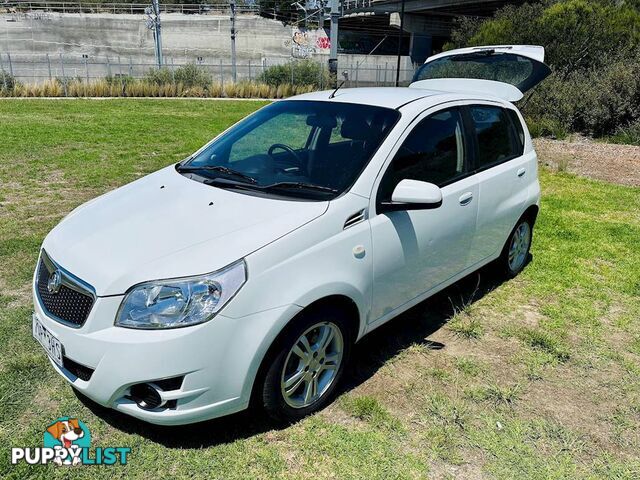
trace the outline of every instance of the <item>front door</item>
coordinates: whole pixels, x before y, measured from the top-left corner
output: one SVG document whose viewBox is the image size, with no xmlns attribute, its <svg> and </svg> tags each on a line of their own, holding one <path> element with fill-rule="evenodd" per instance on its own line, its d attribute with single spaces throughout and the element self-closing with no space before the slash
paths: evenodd
<svg viewBox="0 0 640 480">
<path fill-rule="evenodd" d="M 374 280 L 371 321 L 375 321 L 423 294 L 436 288 L 469 266 L 469 251 L 472 244 L 476 224 L 478 189 L 477 179 L 469 175 L 468 154 L 471 145 L 464 132 L 461 110 L 455 107 L 431 113 L 420 121 L 405 135 L 392 161 L 383 175 L 376 193 L 377 214 L 371 218 L 374 265 Z M 443 198 L 442 205 L 435 209 L 385 212 L 380 213 L 381 202 L 389 201 L 394 188 L 402 179 L 411 179 L 429 182 L 441 187 Z"/>
</svg>

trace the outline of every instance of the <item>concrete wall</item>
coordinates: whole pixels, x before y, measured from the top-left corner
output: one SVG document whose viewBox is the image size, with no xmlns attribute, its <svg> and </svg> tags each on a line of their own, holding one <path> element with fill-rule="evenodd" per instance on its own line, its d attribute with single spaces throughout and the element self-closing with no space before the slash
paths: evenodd
<svg viewBox="0 0 640 480">
<path fill-rule="evenodd" d="M 48 12 L 0 13 L 0 67 L 9 70 L 9 58 L 14 75 L 24 82 L 37 82 L 53 77 L 68 77 L 99 78 L 107 75 L 124 74 L 140 77 L 155 65 L 153 33 L 145 27 L 145 15 L 117 14 L 67 14 Z M 328 38 L 323 30 L 303 32 L 279 22 L 254 15 L 239 15 L 236 22 L 237 33 L 236 46 L 239 79 L 252 79 L 270 65 L 288 62 L 297 58 L 311 58 L 326 65 L 329 51 Z M 208 15 L 169 13 L 162 15 L 163 52 L 166 64 L 178 66 L 187 63 L 200 63 L 217 81 L 231 81 L 230 22 L 228 15 L 206 14 Z M 339 55 L 339 70 L 349 70 L 350 84 L 384 84 L 395 80 L 395 56 L 383 56 Z M 413 69 L 407 56 L 402 62 L 403 80 L 410 78 Z"/>
<path fill-rule="evenodd" d="M 69 14 L 39 12 L 30 14 L 0 14 L 0 51 L 21 54 L 57 54 L 61 52 L 69 54 L 87 54 L 91 57 L 106 56 L 134 56 L 140 60 L 154 61 L 153 33 L 145 27 L 145 15 L 115 14 Z M 162 15 L 164 55 L 182 61 L 202 57 L 209 59 L 228 57 L 230 50 L 230 21 L 228 16 L 216 15 L 188 15 L 170 13 Z M 279 22 L 251 15 L 238 16 L 236 44 L 238 59 L 259 61 L 263 58 L 290 57 L 290 48 L 284 45 L 291 37 L 291 27 L 284 26 Z"/>
</svg>

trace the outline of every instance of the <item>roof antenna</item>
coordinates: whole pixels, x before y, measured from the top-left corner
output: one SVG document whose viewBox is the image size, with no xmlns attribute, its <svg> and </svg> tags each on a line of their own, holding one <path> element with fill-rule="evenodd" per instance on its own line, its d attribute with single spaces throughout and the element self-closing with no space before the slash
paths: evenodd
<svg viewBox="0 0 640 480">
<path fill-rule="evenodd" d="M 346 70 L 342 72 L 342 74 L 344 78 L 343 80 L 330 95 L 329 98 L 330 99 L 334 98 L 336 93 L 344 84 L 348 79 L 348 70 L 347 72 Z"/>
</svg>

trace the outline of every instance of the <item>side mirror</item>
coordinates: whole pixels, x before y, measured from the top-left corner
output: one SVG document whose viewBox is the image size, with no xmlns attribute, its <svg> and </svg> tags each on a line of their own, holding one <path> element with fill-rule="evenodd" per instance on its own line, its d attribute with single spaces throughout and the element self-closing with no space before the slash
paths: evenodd
<svg viewBox="0 0 640 480">
<path fill-rule="evenodd" d="M 442 193 L 440 188 L 434 184 L 417 180 L 405 179 L 398 183 L 392 194 L 391 202 L 382 202 L 381 207 L 381 211 L 400 211 L 409 210 L 432 209 L 442 206 Z"/>
</svg>

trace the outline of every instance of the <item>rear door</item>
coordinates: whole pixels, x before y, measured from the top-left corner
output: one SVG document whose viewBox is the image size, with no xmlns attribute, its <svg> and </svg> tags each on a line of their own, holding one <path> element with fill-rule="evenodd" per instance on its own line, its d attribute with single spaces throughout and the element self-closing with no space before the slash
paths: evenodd
<svg viewBox="0 0 640 480">
<path fill-rule="evenodd" d="M 503 45 L 495 46 L 472 47 L 448 51 L 428 58 L 425 63 L 417 70 L 410 87 L 450 91 L 469 92 L 489 94 L 513 102 L 521 99 L 523 95 L 547 77 L 552 72 L 544 62 L 544 48 L 540 46 Z"/>
<path fill-rule="evenodd" d="M 528 195 L 529 182 L 537 176 L 535 170 L 531 165 L 531 155 L 524 155 L 524 135 L 518 114 L 515 110 L 500 105 L 487 102 L 465 106 L 465 118 L 467 129 L 474 143 L 474 155 L 473 166 L 479 187 L 478 210 L 476 233 L 470 253 L 471 263 L 475 264 L 500 253 L 508 235 L 523 211 Z"/>
<path fill-rule="evenodd" d="M 469 174 L 468 155 L 471 147 L 464 128 L 462 109 L 456 106 L 422 114 L 411 128 L 401 137 L 398 148 L 375 189 L 376 213 L 370 220 L 374 256 L 374 281 L 371 322 L 378 319 L 444 283 L 467 267 L 476 224 L 478 187 L 475 177 Z M 441 187 L 443 199 L 441 207 L 426 210 L 384 211 L 381 204 L 390 200 L 394 189 L 402 179 L 413 179 L 433 183 Z"/>
</svg>

